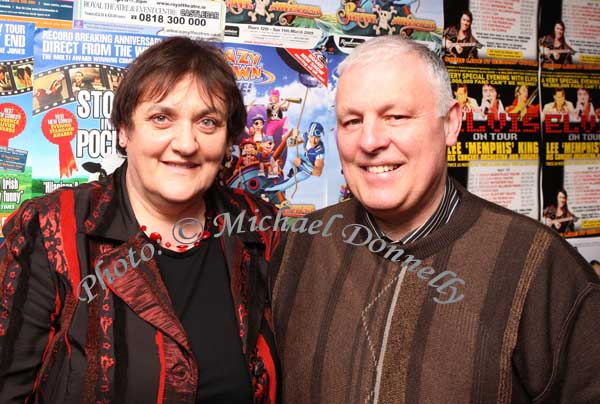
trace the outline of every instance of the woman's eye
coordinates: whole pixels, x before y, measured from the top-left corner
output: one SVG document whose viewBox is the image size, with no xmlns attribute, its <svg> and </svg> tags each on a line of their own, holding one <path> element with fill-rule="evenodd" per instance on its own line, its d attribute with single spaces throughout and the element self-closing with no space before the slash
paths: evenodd
<svg viewBox="0 0 600 404">
<path fill-rule="evenodd" d="M 168 121 L 168 117 L 166 115 L 162 114 L 159 114 L 152 116 L 152 118 L 151 118 L 153 122 L 160 124 L 166 123 Z"/>
<path fill-rule="evenodd" d="M 202 126 L 207 127 L 213 127 L 217 126 L 217 122 L 213 119 L 207 118 L 205 118 L 200 121 L 200 122 Z"/>
</svg>

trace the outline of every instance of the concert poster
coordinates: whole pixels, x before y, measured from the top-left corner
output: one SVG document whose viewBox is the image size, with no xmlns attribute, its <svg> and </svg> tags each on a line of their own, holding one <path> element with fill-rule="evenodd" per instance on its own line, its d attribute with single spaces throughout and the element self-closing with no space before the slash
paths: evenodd
<svg viewBox="0 0 600 404">
<path fill-rule="evenodd" d="M 444 18 L 443 49 L 446 62 L 460 64 L 469 59 L 495 59 L 494 63 L 499 63 L 503 60 L 519 60 L 533 61 L 537 59 L 537 46 L 536 41 L 538 4 L 538 0 L 498 0 L 493 2 L 482 0 L 451 1 L 446 0 L 444 4 Z"/>
<path fill-rule="evenodd" d="M 541 112 L 543 139 L 542 180 L 542 203 L 540 215 L 543 222 L 567 238 L 579 237 L 600 234 L 600 122 L 600 44 L 600 6 L 589 2 L 564 0 L 551 4 L 541 4 L 541 22 L 539 30 L 539 54 L 541 66 L 540 83 L 542 101 Z"/>
</svg>

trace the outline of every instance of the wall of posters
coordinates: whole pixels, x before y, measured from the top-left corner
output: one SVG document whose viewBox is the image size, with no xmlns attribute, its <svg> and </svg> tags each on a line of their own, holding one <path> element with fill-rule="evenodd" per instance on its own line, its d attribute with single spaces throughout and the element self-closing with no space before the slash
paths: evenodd
<svg viewBox="0 0 600 404">
<path fill-rule="evenodd" d="M 123 160 L 114 154 L 115 132 L 108 120 L 113 96 L 128 62 L 162 36 L 180 35 L 217 41 L 235 72 L 248 107 L 247 131 L 241 134 L 222 165 L 227 172 L 220 179 L 231 186 L 247 189 L 297 215 L 349 198 L 337 152 L 335 101 L 338 65 L 360 43 L 382 35 L 399 35 L 425 44 L 443 57 L 449 71 L 454 95 L 463 109 L 463 128 L 457 145 L 447 150 L 450 173 L 475 194 L 547 224 L 569 238 L 593 236 L 600 233 L 600 146 L 600 5 L 586 0 L 560 0 L 550 4 L 533 0 L 445 0 L 328 0 L 324 1 L 224 0 L 135 0 L 53 1 L 3 1 L 0 10 L 0 64 L 4 70 L 5 85 L 0 93 L 0 135 L 9 140 L 0 142 L 0 177 L 7 179 L 0 192 L 8 192 L 1 202 L 0 216 L 5 217 L 27 198 L 51 192 L 58 187 L 92 180 L 112 171 Z M 259 142 L 252 118 L 263 117 L 262 133 L 273 138 L 273 151 Z M 255 166 L 233 172 L 243 158 L 257 160 Z M 35 55 L 32 47 L 35 27 L 37 29 Z M 268 156 L 283 145 L 275 160 Z M 316 128 L 321 134 L 318 144 L 314 134 Z M 23 191 L 20 199 L 10 193 Z M 276 114 L 269 105 L 278 105 Z"/>
</svg>

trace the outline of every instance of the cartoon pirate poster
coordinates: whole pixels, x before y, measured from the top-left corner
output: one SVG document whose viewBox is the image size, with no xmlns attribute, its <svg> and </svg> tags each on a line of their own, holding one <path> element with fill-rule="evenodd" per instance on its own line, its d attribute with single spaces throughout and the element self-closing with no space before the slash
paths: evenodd
<svg viewBox="0 0 600 404">
<path fill-rule="evenodd" d="M 329 95 L 326 57 L 321 51 L 263 47 L 224 43 L 223 48 L 225 57 L 235 73 L 247 107 L 247 119 L 245 131 L 239 135 L 236 144 L 227 152 L 219 178 L 222 183 L 234 188 L 243 189 L 285 209 L 288 215 L 302 215 L 332 203 L 327 197 L 328 175 L 327 156 L 332 153 L 329 148 L 333 142 L 333 132 L 334 122 L 329 109 Z"/>
</svg>

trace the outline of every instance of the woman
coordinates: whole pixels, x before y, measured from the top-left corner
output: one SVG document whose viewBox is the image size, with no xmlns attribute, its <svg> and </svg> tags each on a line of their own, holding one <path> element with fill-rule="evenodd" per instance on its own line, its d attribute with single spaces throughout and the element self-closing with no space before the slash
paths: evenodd
<svg viewBox="0 0 600 404">
<path fill-rule="evenodd" d="M 127 161 L 104 181 L 86 184 L 70 189 L 64 188 L 46 196 L 26 202 L 4 226 L 5 241 L 0 251 L 0 403 L 27 402 L 64 403 L 276 403 L 278 366 L 271 329 L 265 266 L 279 235 L 269 230 L 251 233 L 246 219 L 230 224 L 245 211 L 258 220 L 267 215 L 274 217 L 271 207 L 242 192 L 221 188 L 214 182 L 226 149 L 244 129 L 246 112 L 231 70 L 217 49 L 185 38 L 169 38 L 145 51 L 129 68 L 115 97 L 111 119 L 118 130 L 118 150 L 127 155 Z M 266 217 L 261 228 L 273 229 Z M 195 234 L 191 245 L 183 243 Z M 184 227 L 173 226 L 187 219 Z"/>
<path fill-rule="evenodd" d="M 569 231 L 574 231 L 574 222 L 578 219 L 569 210 L 567 203 L 567 191 L 561 188 L 557 193 L 557 198 L 556 205 L 551 205 L 544 209 L 543 216 L 544 216 L 546 225 L 554 228 L 557 232 L 562 233 Z"/>
</svg>

